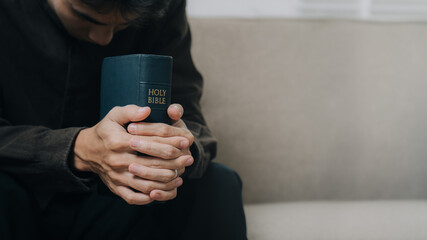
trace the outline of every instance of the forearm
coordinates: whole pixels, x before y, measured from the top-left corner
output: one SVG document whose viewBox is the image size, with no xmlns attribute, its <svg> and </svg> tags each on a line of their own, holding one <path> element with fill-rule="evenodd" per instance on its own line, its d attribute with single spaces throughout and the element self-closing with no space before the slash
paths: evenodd
<svg viewBox="0 0 427 240">
<path fill-rule="evenodd" d="M 35 189 L 42 189 L 46 192 L 60 192 L 85 191 L 89 189 L 85 183 L 85 179 L 80 179 L 71 172 L 68 163 L 74 140 L 81 128 L 70 128 L 54 130 L 40 126 L 11 126 L 5 125 L 0 127 L 0 170 L 18 178 L 29 187 Z"/>
</svg>

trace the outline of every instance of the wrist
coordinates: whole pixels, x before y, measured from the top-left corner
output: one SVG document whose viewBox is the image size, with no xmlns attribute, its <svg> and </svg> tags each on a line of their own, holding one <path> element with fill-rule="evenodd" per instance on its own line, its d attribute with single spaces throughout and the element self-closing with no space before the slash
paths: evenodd
<svg viewBox="0 0 427 240">
<path fill-rule="evenodd" d="M 89 169 L 87 162 L 80 157 L 75 153 L 74 155 L 73 164 L 72 164 L 74 169 L 79 171 L 84 172 L 90 171 L 90 167 Z"/>
<path fill-rule="evenodd" d="M 92 128 L 88 128 L 79 132 L 79 134 L 78 134 L 75 142 L 73 151 L 74 153 L 72 161 L 72 167 L 78 171 L 83 172 L 92 172 L 90 163 L 95 160 L 92 156 L 95 156 L 92 152 L 92 147 L 95 142 L 91 140 L 93 137 L 94 132 Z"/>
</svg>

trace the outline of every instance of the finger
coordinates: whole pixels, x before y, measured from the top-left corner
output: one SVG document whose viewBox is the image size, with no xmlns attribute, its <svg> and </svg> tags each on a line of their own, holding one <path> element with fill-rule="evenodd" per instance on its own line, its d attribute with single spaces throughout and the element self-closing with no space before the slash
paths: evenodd
<svg viewBox="0 0 427 240">
<path fill-rule="evenodd" d="M 117 186 L 116 190 L 119 196 L 125 200 L 128 204 L 137 205 L 145 205 L 150 203 L 154 200 L 152 199 L 151 199 L 149 195 L 143 193 L 139 193 L 135 192 L 127 187 L 123 186 Z"/>
<path fill-rule="evenodd" d="M 185 168 L 180 168 L 182 169 L 177 169 L 178 171 L 178 175 L 176 176 L 180 176 L 185 172 Z"/>
<path fill-rule="evenodd" d="M 187 138 L 191 143 L 192 141 L 190 140 L 194 139 L 194 137 L 190 131 L 188 129 L 169 125 L 162 123 L 152 123 L 143 122 L 139 123 L 133 123 L 130 125 L 135 125 L 137 128 L 136 132 L 138 132 L 138 135 L 149 136 L 170 137 L 179 136 Z"/>
<path fill-rule="evenodd" d="M 171 104 L 168 108 L 168 110 L 167 111 L 170 118 L 175 121 L 179 120 L 183 115 L 184 111 L 183 107 L 179 104 Z"/>
<path fill-rule="evenodd" d="M 179 177 L 167 183 L 165 183 L 153 181 L 142 179 L 136 176 L 132 175 L 129 181 L 129 186 L 136 190 L 140 191 L 147 194 L 156 189 L 167 191 L 173 190 L 174 189 L 182 185 L 183 181 L 182 178 Z"/>
<path fill-rule="evenodd" d="M 133 123 L 128 125 L 128 132 L 133 135 L 137 135 L 142 137 L 140 138 L 144 138 L 161 143 L 168 144 L 173 146 L 177 148 L 185 148 L 189 147 L 189 141 L 187 138 L 181 137 L 167 137 L 147 136 L 141 136 L 143 133 L 142 128 L 143 130 L 143 124 L 137 123 Z"/>
<path fill-rule="evenodd" d="M 184 121 L 180 119 L 181 120 L 175 121 L 176 122 L 172 123 L 172 126 L 179 128 L 181 128 L 188 129 Z"/>
<path fill-rule="evenodd" d="M 134 150 L 148 155 L 150 156 L 157 157 L 164 159 L 173 159 L 177 158 L 182 155 L 183 155 L 183 152 L 179 149 L 170 145 L 156 142 L 152 141 L 148 141 L 145 139 L 134 137 L 132 137 L 129 143 L 129 147 Z"/>
<path fill-rule="evenodd" d="M 174 170 L 164 169 L 159 169 L 151 168 L 135 163 L 133 163 L 129 165 L 129 172 L 141 178 L 156 181 L 167 183 L 175 179 L 176 178 Z M 183 173 L 186 169 L 180 169 L 178 172 L 178 176 Z"/>
<path fill-rule="evenodd" d="M 119 126 L 113 122 L 109 121 L 104 124 L 100 124 L 98 128 L 94 130 L 99 137 L 100 143 L 99 145 L 103 147 L 103 149 L 93 150 L 98 152 L 96 154 L 102 154 L 101 151 L 109 150 L 116 151 L 124 151 L 129 150 L 129 143 L 131 135 L 128 134 L 123 127 Z"/>
<path fill-rule="evenodd" d="M 177 196 L 177 190 L 175 187 L 175 189 L 168 191 L 159 190 L 155 190 L 151 191 L 149 196 L 150 196 L 151 199 L 159 201 L 165 201 L 173 199 Z"/>
<path fill-rule="evenodd" d="M 145 119 L 150 115 L 151 111 L 152 110 L 148 107 L 139 107 L 135 105 L 126 105 L 128 106 L 120 107 L 115 107 L 105 116 L 123 126 L 130 122 L 141 121 Z"/>
<path fill-rule="evenodd" d="M 175 169 L 179 169 L 191 166 L 194 162 L 194 158 L 192 156 L 190 151 L 188 150 L 182 152 L 185 154 L 174 159 L 165 159 L 143 155 L 139 155 L 135 153 L 114 153 L 108 158 L 104 159 L 104 163 L 108 165 L 108 167 L 117 171 L 125 169 L 126 171 L 131 163 L 135 163 L 146 166 L 151 168 L 164 169 L 168 169 L 172 170 Z"/>
<path fill-rule="evenodd" d="M 189 166 L 193 164 L 194 162 L 194 158 L 190 155 L 184 155 L 179 157 L 175 159 L 167 160 L 164 159 L 147 156 L 143 156 L 134 154 L 125 154 L 127 155 L 123 156 L 123 161 L 117 161 L 120 162 L 127 163 L 126 168 L 133 162 L 147 167 L 159 169 L 169 169 L 171 170 L 184 168 Z M 124 165 L 122 165 L 117 166 L 120 167 Z"/>
</svg>

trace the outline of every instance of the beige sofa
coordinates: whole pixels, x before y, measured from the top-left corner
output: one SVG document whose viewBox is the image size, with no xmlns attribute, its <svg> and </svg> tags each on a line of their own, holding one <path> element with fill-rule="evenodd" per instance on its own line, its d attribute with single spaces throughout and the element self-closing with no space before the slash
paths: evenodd
<svg viewBox="0 0 427 240">
<path fill-rule="evenodd" d="M 193 35 L 193 55 L 196 65 L 205 77 L 205 90 L 202 104 L 209 124 L 219 141 L 219 152 L 216 160 L 235 169 L 244 181 L 244 197 L 248 226 L 248 237 L 255 240 L 320 239 L 397 239 L 427 239 L 427 25 L 419 23 L 381 23 L 317 20 L 270 20 L 190 19 Z"/>
<path fill-rule="evenodd" d="M 243 179 L 245 208 L 247 217 L 249 239 L 309 240 L 314 239 L 394 239 L 398 240 L 427 239 L 427 24 L 409 23 L 378 23 L 331 20 L 296 20 L 190 19 L 193 36 L 193 55 L 196 65 L 205 77 L 205 90 L 202 104 L 209 124 L 219 141 L 219 152 L 216 160 L 235 169 Z"/>
</svg>

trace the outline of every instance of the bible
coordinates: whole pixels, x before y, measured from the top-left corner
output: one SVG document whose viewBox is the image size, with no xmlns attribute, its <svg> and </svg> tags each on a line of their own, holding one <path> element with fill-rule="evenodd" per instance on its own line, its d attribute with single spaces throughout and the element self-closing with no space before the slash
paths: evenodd
<svg viewBox="0 0 427 240">
<path fill-rule="evenodd" d="M 148 118 L 143 121 L 148 122 L 157 122 L 170 124 L 170 119 L 167 113 L 167 109 L 170 105 L 172 78 L 173 57 L 168 56 L 145 54 L 132 54 L 126 55 L 104 58 L 102 65 L 101 80 L 101 95 L 100 118 L 104 118 L 111 109 L 116 106 L 124 106 L 130 104 L 134 104 L 143 107 L 148 105 L 151 109 L 151 113 Z"/>
</svg>

